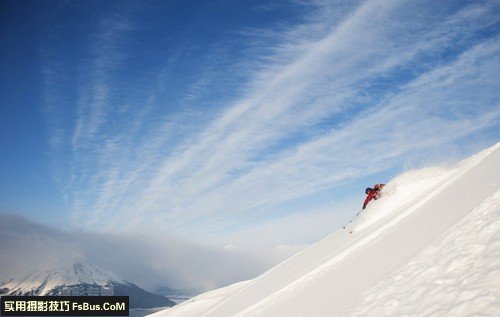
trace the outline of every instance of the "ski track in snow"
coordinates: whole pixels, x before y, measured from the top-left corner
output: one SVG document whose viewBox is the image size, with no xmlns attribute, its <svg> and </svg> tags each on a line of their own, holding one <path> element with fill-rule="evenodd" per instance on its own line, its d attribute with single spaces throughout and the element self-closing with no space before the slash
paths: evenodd
<svg viewBox="0 0 500 317">
<path fill-rule="evenodd" d="M 165 312 L 167 312 L 169 317 L 193 316 L 197 316 L 205 311 L 207 307 L 209 307 L 218 303 L 225 299 L 232 294 L 239 291 L 250 283 L 250 281 L 242 281 L 225 287 L 204 293 L 188 300 L 184 302 L 179 305 L 175 306 L 174 305 L 175 309 L 172 308 L 149 315 L 147 317 L 159 317 L 164 316 Z"/>
<path fill-rule="evenodd" d="M 364 300 L 356 311 L 352 312 L 349 316 L 475 316 L 494 316 L 499 313 L 500 301 L 500 191 L 498 191 L 468 215 L 458 224 L 453 227 L 434 243 L 426 248 L 418 257 L 411 261 L 388 281 L 381 283 L 365 293 Z"/>
</svg>

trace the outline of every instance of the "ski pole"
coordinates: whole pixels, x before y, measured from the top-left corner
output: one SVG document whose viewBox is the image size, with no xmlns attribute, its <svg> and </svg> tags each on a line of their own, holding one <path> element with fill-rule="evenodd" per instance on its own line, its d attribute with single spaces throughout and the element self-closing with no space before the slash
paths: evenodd
<svg viewBox="0 0 500 317">
<path fill-rule="evenodd" d="M 363 210 L 362 208 L 355 216 L 351 218 L 347 224 L 343 226 L 343 229 L 346 229 L 346 226 L 350 224 Z"/>
</svg>

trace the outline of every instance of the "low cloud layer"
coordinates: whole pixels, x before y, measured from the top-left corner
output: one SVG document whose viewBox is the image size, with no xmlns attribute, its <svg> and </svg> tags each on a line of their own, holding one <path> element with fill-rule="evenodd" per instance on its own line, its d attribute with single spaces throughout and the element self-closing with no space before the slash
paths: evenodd
<svg viewBox="0 0 500 317">
<path fill-rule="evenodd" d="M 14 276 L 25 274 L 58 257 L 78 254 L 86 256 L 90 262 L 109 270 L 126 280 L 151 290 L 161 286 L 184 289 L 194 289 L 203 291 L 253 277 L 264 270 L 269 264 L 258 260 L 237 248 L 216 248 L 170 238 L 149 237 L 142 234 L 100 234 L 81 231 L 70 233 L 33 222 L 25 218 L 9 214 L 0 214 L 0 280 L 4 281 Z"/>
</svg>

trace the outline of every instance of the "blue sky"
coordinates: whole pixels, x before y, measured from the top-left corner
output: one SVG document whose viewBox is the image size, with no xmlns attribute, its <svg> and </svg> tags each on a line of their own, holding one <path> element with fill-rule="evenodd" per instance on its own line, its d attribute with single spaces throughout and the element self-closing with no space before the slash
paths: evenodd
<svg viewBox="0 0 500 317">
<path fill-rule="evenodd" d="M 332 231 L 360 208 L 365 186 L 384 181 L 407 169 L 456 161 L 499 141 L 500 93 L 500 9 L 497 1 L 383 1 L 2 1 L 0 13 L 0 128 L 0 210 L 47 224 L 103 232 L 140 231 L 232 246 L 308 244 Z"/>
</svg>

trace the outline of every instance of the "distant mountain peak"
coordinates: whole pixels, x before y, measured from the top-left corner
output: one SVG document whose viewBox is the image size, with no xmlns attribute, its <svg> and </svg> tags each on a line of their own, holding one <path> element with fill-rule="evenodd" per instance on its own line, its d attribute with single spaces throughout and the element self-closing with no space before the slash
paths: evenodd
<svg viewBox="0 0 500 317">
<path fill-rule="evenodd" d="M 62 295 L 108 295 L 112 294 L 117 295 L 130 296 L 130 308 L 146 308 L 164 306 L 172 306 L 176 304 L 166 297 L 148 292 L 132 283 L 126 281 L 109 271 L 98 267 L 89 262 L 87 258 L 81 255 L 73 255 L 57 258 L 49 264 L 41 267 L 21 277 L 12 278 L 5 282 L 0 282 L 0 295 Z"/>
<path fill-rule="evenodd" d="M 11 291 L 8 293 L 23 294 L 30 293 L 36 295 L 45 295 L 56 287 L 83 284 L 89 284 L 105 286 L 111 283 L 116 283 L 121 284 L 128 283 L 115 274 L 107 270 L 98 267 L 89 262 L 87 258 L 81 255 L 74 255 L 57 258 L 48 265 L 37 269 L 23 276 L 17 278 L 13 278 L 6 282 L 0 284 L 0 288 L 7 288 Z"/>
</svg>

